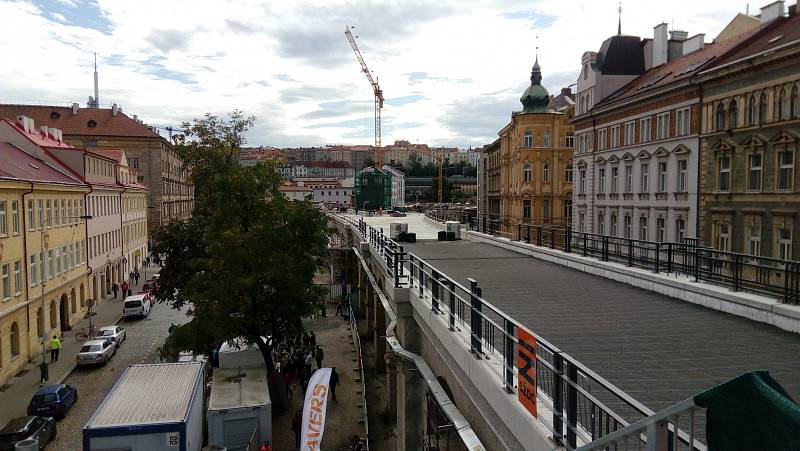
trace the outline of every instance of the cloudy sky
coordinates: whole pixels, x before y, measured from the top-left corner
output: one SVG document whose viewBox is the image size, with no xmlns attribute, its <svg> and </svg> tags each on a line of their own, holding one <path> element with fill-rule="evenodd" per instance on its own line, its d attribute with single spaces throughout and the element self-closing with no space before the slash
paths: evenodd
<svg viewBox="0 0 800 451">
<path fill-rule="evenodd" d="M 371 90 L 344 35 L 346 25 L 353 26 L 366 61 L 379 80 L 387 101 L 382 116 L 384 144 L 399 139 L 436 145 L 479 146 L 492 141 L 514 110 L 520 109 L 519 96 L 528 84 L 537 43 L 546 87 L 553 93 L 575 82 L 583 50 L 597 50 L 604 39 L 617 31 L 617 0 L 531 0 L 325 1 L 55 0 L 16 1 L 0 0 L 0 47 L 2 51 L 0 102 L 67 104 L 77 101 L 84 105 L 92 90 L 93 52 L 98 52 L 101 106 L 122 105 L 125 112 L 164 128 L 208 113 L 223 114 L 237 108 L 258 117 L 247 138 L 252 145 L 305 146 L 332 143 L 369 144 L 373 139 L 373 111 Z M 704 32 L 709 42 L 737 12 L 744 12 L 746 1 L 638 0 L 623 4 L 623 33 L 652 37 L 652 27 L 664 20 L 692 34 Z"/>
</svg>

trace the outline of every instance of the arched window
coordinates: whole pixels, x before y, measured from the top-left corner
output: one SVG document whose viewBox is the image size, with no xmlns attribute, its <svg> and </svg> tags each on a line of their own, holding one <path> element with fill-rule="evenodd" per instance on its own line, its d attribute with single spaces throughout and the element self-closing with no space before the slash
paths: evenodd
<svg viewBox="0 0 800 451">
<path fill-rule="evenodd" d="M 777 120 L 781 120 L 788 119 L 784 116 L 789 112 L 788 103 L 788 99 L 786 91 L 783 87 L 780 91 L 777 106 Z"/>
<path fill-rule="evenodd" d="M 763 124 L 766 122 L 767 104 L 767 97 L 766 93 L 762 93 L 760 97 L 759 106 L 758 116 L 759 120 L 759 124 Z"/>
<path fill-rule="evenodd" d="M 751 95 L 748 102 L 747 111 L 747 125 L 750 126 L 755 125 L 756 121 L 756 101 L 755 96 Z"/>
<path fill-rule="evenodd" d="M 798 92 L 798 88 L 796 85 L 792 90 L 791 98 L 790 103 L 790 118 L 797 118 L 800 114 L 800 96 Z"/>
<path fill-rule="evenodd" d="M 732 100 L 729 105 L 729 126 L 732 130 L 738 126 L 738 104 L 736 100 Z"/>
<path fill-rule="evenodd" d="M 12 357 L 18 356 L 20 353 L 20 338 L 19 327 L 17 322 L 13 322 L 11 326 L 10 334 L 10 338 L 11 352 Z"/>
<path fill-rule="evenodd" d="M 523 170 L 523 179 L 524 183 L 531 183 L 532 179 L 532 169 L 530 164 L 526 163 Z"/>
<path fill-rule="evenodd" d="M 50 306 L 50 310 L 49 314 L 50 318 L 50 329 L 53 329 L 57 327 L 57 312 L 56 305 L 55 301 L 51 301 Z"/>
<path fill-rule="evenodd" d="M 44 329 L 44 325 L 43 310 L 40 306 L 37 310 L 36 320 L 37 326 L 37 336 L 41 337 L 42 335 L 43 337 Z"/>
<path fill-rule="evenodd" d="M 725 108 L 722 102 L 717 105 L 716 113 L 715 128 L 717 131 L 725 129 Z"/>
</svg>

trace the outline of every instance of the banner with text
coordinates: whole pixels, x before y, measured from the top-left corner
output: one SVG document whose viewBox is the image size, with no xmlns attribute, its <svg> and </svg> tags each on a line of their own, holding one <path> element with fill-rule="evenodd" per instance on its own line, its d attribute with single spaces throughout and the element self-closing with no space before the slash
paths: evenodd
<svg viewBox="0 0 800 451">
<path fill-rule="evenodd" d="M 327 398 L 329 387 L 329 381 L 331 374 L 331 368 L 322 368 L 315 371 L 311 377 L 305 395 L 302 417 L 301 438 L 301 444 L 300 449 L 303 451 L 319 451 L 322 439 L 326 417 Z"/>
<path fill-rule="evenodd" d="M 518 355 L 517 359 L 518 373 L 518 401 L 536 418 L 537 412 L 536 353 L 536 338 L 532 334 L 522 327 L 517 327 L 517 332 L 518 342 L 517 349 Z"/>
</svg>

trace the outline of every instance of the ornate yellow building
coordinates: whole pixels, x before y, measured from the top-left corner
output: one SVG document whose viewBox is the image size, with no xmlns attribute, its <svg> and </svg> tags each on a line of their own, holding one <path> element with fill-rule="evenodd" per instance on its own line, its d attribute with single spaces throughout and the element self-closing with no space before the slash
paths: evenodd
<svg viewBox="0 0 800 451">
<path fill-rule="evenodd" d="M 518 224 L 545 224 L 570 225 L 572 211 L 572 179 L 573 127 L 569 121 L 574 113 L 574 98 L 568 88 L 564 88 L 559 96 L 553 98 L 541 84 L 541 70 L 537 58 L 531 74 L 531 83 L 520 99 L 524 111 L 512 113 L 511 122 L 499 132 L 501 144 L 501 234 L 516 238 Z"/>
</svg>

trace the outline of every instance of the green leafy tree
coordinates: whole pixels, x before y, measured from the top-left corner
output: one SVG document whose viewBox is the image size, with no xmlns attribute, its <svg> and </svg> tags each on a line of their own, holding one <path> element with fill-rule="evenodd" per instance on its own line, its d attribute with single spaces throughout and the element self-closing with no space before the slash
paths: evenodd
<svg viewBox="0 0 800 451">
<path fill-rule="evenodd" d="M 186 308 L 191 321 L 175 329 L 161 349 L 162 355 L 172 355 L 184 349 L 208 354 L 214 346 L 239 337 L 259 348 L 268 372 L 272 393 L 277 395 L 277 409 L 286 404 L 285 395 L 269 351 L 283 338 L 299 334 L 302 329 L 301 319 L 311 314 L 323 302 L 322 290 L 312 282 L 325 254 L 329 230 L 326 216 L 308 201 L 289 201 L 278 190 L 281 179 L 274 162 L 266 161 L 254 166 L 240 166 L 239 159 L 245 132 L 255 120 L 235 110 L 228 119 L 209 115 L 182 125 L 183 131 L 175 138 L 175 149 L 189 171 L 195 191 L 195 206 L 191 219 L 169 222 L 155 234 L 154 252 L 165 255 L 159 286 L 155 294 L 158 301 L 168 303 L 175 308 Z"/>
</svg>

